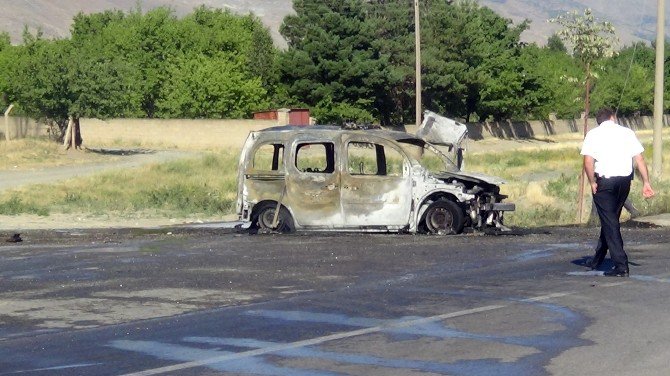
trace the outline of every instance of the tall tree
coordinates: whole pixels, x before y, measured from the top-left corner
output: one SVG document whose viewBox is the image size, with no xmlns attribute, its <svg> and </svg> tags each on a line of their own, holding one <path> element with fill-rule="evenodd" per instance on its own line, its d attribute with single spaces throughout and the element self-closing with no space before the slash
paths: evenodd
<svg viewBox="0 0 670 376">
<path fill-rule="evenodd" d="M 389 87 L 386 95 L 381 102 L 386 104 L 382 110 L 390 124 L 404 124 L 414 122 L 415 114 L 415 56 L 414 45 L 415 41 L 414 8 L 412 2 L 408 1 L 388 0 L 369 0 L 366 12 L 373 28 L 377 31 L 373 44 L 380 50 L 380 55 L 385 57 L 388 61 L 388 73 L 387 78 Z"/>
<path fill-rule="evenodd" d="M 297 15 L 285 19 L 282 32 L 289 42 L 289 49 L 282 57 L 282 80 L 293 99 L 313 106 L 327 98 L 327 103 L 345 103 L 351 107 L 359 106 L 369 111 L 384 124 L 403 122 L 414 112 L 414 31 L 413 8 L 409 2 L 402 0 L 349 0 L 341 2 L 320 2 L 312 0 L 295 0 L 294 5 Z M 519 41 L 520 34 L 527 26 L 526 22 L 516 26 L 489 9 L 480 7 L 474 1 L 436 1 L 422 0 L 420 4 L 422 19 L 422 71 L 424 87 L 423 96 L 426 107 L 449 115 L 468 119 L 475 114 L 483 118 L 491 117 L 497 119 L 522 116 L 527 109 L 535 105 L 525 94 L 533 90 L 537 83 L 526 77 L 518 61 L 522 45 Z M 356 71 L 356 80 L 348 80 L 344 72 Z"/>
<path fill-rule="evenodd" d="M 569 12 L 549 21 L 557 23 L 563 27 L 558 33 L 561 38 L 570 45 L 574 57 L 581 63 L 584 74 L 585 112 L 587 118 L 590 111 L 590 95 L 592 82 L 596 77 L 594 74 L 594 66 L 600 59 L 613 56 L 616 53 L 614 47 L 617 41 L 614 28 L 610 22 L 597 20 L 594 15 L 591 9 L 586 8 L 582 14 L 575 11 Z M 584 135 L 587 131 L 587 123 L 585 120 L 584 127 Z"/>
<path fill-rule="evenodd" d="M 474 113 L 482 119 L 491 117 L 497 120 L 521 115 L 529 105 L 525 100 L 524 92 L 532 89 L 534 83 L 525 78 L 519 62 L 521 48 L 520 35 L 528 26 L 527 21 L 515 26 L 510 20 L 501 17 L 488 8 L 480 7 L 476 2 L 466 0 L 453 3 L 445 1 L 426 1 L 424 6 L 422 35 L 424 56 L 425 90 L 426 105 L 447 114 L 465 118 L 468 122 Z"/>
<path fill-rule="evenodd" d="M 132 74 L 133 70 L 125 63 L 117 59 L 107 59 L 99 57 L 86 50 L 78 49 L 68 40 L 46 41 L 37 36 L 27 36 L 13 68 L 14 75 L 9 88 L 10 96 L 18 102 L 24 112 L 31 116 L 54 124 L 53 130 L 57 138 L 62 139 L 68 126 L 68 120 L 72 119 L 76 123 L 79 117 L 92 117 L 103 118 L 117 116 L 123 116 L 132 104 L 138 102 L 133 100 L 133 90 L 128 89 L 137 83 Z"/>
<path fill-rule="evenodd" d="M 295 15 L 286 17 L 280 31 L 287 40 L 289 48 L 279 56 L 280 78 L 289 96 L 288 101 L 319 107 L 331 102 L 348 104 L 350 108 L 368 113 L 386 123 L 389 119 L 386 113 L 388 97 L 388 62 L 380 53 L 379 48 L 375 43 L 375 30 L 367 19 L 365 4 L 359 0 L 328 1 L 306 0 L 294 0 Z M 343 121 L 360 119 L 339 119 Z"/>
</svg>

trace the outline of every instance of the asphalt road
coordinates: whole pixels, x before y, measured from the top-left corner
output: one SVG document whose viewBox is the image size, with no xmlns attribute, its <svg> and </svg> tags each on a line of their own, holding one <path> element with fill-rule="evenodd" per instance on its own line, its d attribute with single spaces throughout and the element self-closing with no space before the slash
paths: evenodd
<svg viewBox="0 0 670 376">
<path fill-rule="evenodd" d="M 606 278 L 579 265 L 590 252 L 597 229 L 553 228 L 517 236 L 485 236 L 467 235 L 448 237 L 351 234 L 277 236 L 222 233 L 212 230 L 174 230 L 149 233 L 126 231 L 41 233 L 24 233 L 24 243 L 0 245 L 0 375 L 500 375 L 666 375 L 670 369 L 669 260 L 670 229 L 626 228 L 624 233 L 631 262 L 631 278 Z"/>
</svg>

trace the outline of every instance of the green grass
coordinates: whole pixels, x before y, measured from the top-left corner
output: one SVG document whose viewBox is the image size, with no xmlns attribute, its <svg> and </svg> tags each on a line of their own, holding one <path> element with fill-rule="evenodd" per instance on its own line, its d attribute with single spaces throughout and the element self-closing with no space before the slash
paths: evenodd
<svg viewBox="0 0 670 376">
<path fill-rule="evenodd" d="M 6 199 L 0 202 L 0 214 L 10 215 L 27 214 L 34 214 L 42 216 L 46 216 L 49 215 L 49 208 L 35 205 L 31 203 L 24 202 L 22 198 L 15 194 L 10 196 Z"/>
<path fill-rule="evenodd" d="M 74 179 L 56 184 L 30 186 L 24 189 L 18 189 L 0 195 L 0 214 L 9 215 L 51 213 L 89 213 L 95 215 L 114 213 L 123 216 L 145 211 L 164 216 L 184 216 L 199 214 L 212 216 L 233 213 L 236 197 L 237 155 L 222 154 L 208 154 L 202 158 L 174 161 L 131 170 L 109 172 L 85 178 Z"/>
<path fill-rule="evenodd" d="M 546 191 L 549 196 L 559 199 L 565 202 L 569 202 L 577 197 L 578 195 L 579 178 L 578 174 L 569 174 L 571 175 L 562 174 L 558 179 L 549 180 L 546 185 Z"/>
<path fill-rule="evenodd" d="M 469 158 L 465 156 L 465 165 L 467 170 L 484 172 L 504 178 L 510 181 L 518 180 L 522 175 L 535 172 L 558 171 L 575 171 L 576 175 L 581 167 L 581 157 L 578 150 L 574 148 L 565 148 L 567 149 L 551 150 L 511 151 L 499 153 L 478 154 Z"/>
</svg>

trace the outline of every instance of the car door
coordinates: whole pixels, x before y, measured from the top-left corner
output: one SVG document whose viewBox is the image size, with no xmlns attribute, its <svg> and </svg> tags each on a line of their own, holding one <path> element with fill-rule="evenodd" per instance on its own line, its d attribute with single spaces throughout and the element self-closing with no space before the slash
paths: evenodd
<svg viewBox="0 0 670 376">
<path fill-rule="evenodd" d="M 403 226 L 408 224 L 411 207 L 411 181 L 409 161 L 399 147 L 390 141 L 369 136 L 359 135 L 348 135 L 343 140 L 343 167 L 341 182 L 341 197 L 345 226 L 349 227 L 374 226 Z"/>
<path fill-rule="evenodd" d="M 293 143 L 291 149 L 291 157 L 286 162 L 287 167 L 286 202 L 293 212 L 294 220 L 302 226 L 329 229 L 342 227 L 343 222 L 340 195 L 340 170 L 335 139 L 317 139 L 304 136 L 296 139 Z"/>
<path fill-rule="evenodd" d="M 238 188 L 238 214 L 242 214 L 243 200 L 254 203 L 267 200 L 279 201 L 285 184 L 285 178 L 286 174 L 283 160 L 285 153 L 285 147 L 283 141 L 272 141 L 258 142 L 248 153 L 243 160 L 243 164 L 240 170 L 242 172 L 239 178 L 240 184 Z"/>
</svg>

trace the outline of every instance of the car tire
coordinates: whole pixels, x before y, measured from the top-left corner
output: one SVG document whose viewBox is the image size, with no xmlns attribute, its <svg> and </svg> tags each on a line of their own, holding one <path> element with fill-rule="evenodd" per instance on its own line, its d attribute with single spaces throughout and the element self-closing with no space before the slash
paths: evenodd
<svg viewBox="0 0 670 376">
<path fill-rule="evenodd" d="M 465 217 L 463 209 L 453 201 L 445 200 L 439 200 L 434 202 L 427 208 L 423 218 L 422 224 L 425 230 L 428 234 L 439 235 L 449 235 L 462 233 L 465 221 Z"/>
<path fill-rule="evenodd" d="M 263 204 L 259 207 L 253 220 L 253 224 L 257 228 L 259 232 L 267 232 L 290 233 L 294 232 L 295 230 L 294 222 L 292 217 L 288 210 L 283 205 L 280 208 L 277 225 L 276 227 L 272 227 L 277 204 L 268 202 Z"/>
</svg>

